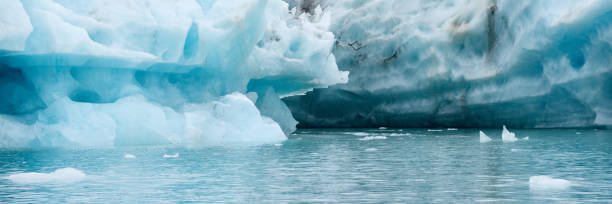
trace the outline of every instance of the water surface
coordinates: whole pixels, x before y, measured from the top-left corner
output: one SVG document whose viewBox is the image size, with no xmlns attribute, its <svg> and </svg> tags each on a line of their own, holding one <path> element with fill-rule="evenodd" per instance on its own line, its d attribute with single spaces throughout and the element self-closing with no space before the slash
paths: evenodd
<svg viewBox="0 0 612 204">
<path fill-rule="evenodd" d="M 526 203 L 559 202 L 591 202 L 612 203 L 612 130 L 515 130 L 518 138 L 529 137 L 529 139 L 506 144 L 501 141 L 501 130 L 483 130 L 494 140 L 489 143 L 479 144 L 478 130 L 374 129 L 303 129 L 292 135 L 283 144 L 254 146 L 186 148 L 178 147 L 131 147 L 76 149 L 34 149 L 0 150 L 0 202 L 191 202 L 277 203 L 282 202 L 339 202 L 344 203 L 407 202 L 411 203 L 452 202 L 468 203 L 481 202 Z M 48 173 L 66 167 L 72 167 L 85 173 L 86 177 L 81 181 L 20 184 L 9 180 L 7 176 L 28 172 Z M 572 186 L 562 189 L 530 189 L 529 177 L 545 175 L 570 181 Z"/>
</svg>

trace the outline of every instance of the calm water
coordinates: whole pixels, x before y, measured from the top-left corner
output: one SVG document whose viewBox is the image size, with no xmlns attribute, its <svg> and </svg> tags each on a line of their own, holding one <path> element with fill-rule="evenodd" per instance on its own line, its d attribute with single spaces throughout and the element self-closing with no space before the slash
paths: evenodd
<svg viewBox="0 0 612 204">
<path fill-rule="evenodd" d="M 584 202 L 612 203 L 612 131 L 596 130 L 515 130 L 518 138 L 529 136 L 529 140 L 512 143 L 501 143 L 501 130 L 484 130 L 494 141 L 484 144 L 479 143 L 478 130 L 430 131 L 423 129 L 386 130 L 366 129 L 316 130 L 299 130 L 281 145 L 269 145 L 250 147 L 215 147 L 192 149 L 173 147 L 143 147 L 67 150 L 51 149 L 25 150 L 0 150 L 0 203 L 13 202 L 178 202 L 223 202 L 246 203 L 311 202 L 373 203 L 388 202 L 427 203 L 448 203 L 501 202 L 505 203 Z M 5 177 L 24 172 L 49 172 L 66 167 L 78 168 L 87 175 L 83 180 L 71 183 L 54 182 L 30 184 L 17 184 Z M 529 178 L 538 175 L 546 175 L 571 181 L 572 187 L 556 190 L 530 189 Z M 163 158 L 164 153 L 169 155 L 179 153 L 177 158 Z M 136 158 L 124 158 L 124 154 L 132 154 Z"/>
</svg>

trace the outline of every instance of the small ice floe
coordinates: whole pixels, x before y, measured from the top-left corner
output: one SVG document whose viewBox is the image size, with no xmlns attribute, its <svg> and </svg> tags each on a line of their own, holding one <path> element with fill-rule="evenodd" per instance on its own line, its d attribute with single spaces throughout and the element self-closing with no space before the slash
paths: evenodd
<svg viewBox="0 0 612 204">
<path fill-rule="evenodd" d="M 407 133 L 393 133 L 389 134 L 389 136 L 396 137 L 406 136 L 410 136 L 413 134 Z"/>
<path fill-rule="evenodd" d="M 179 157 L 179 153 L 176 153 L 172 155 L 165 154 L 164 153 L 163 158 L 178 158 Z"/>
<path fill-rule="evenodd" d="M 382 130 L 386 130 L 388 128 L 386 127 L 379 127 L 378 129 Z"/>
<path fill-rule="evenodd" d="M 124 158 L 131 159 L 135 158 L 135 156 L 131 154 L 126 154 L 125 153 Z"/>
<path fill-rule="evenodd" d="M 70 183 L 77 182 L 82 180 L 87 176 L 82 171 L 72 168 L 61 168 L 63 169 L 58 169 L 53 172 L 49 173 L 21 173 L 8 176 L 7 178 L 13 182 L 19 184 L 28 184 L 51 183 Z"/>
<path fill-rule="evenodd" d="M 351 135 L 360 136 L 365 136 L 369 135 L 369 133 L 361 132 L 355 132 L 350 134 L 353 134 Z"/>
<path fill-rule="evenodd" d="M 579 132 L 576 132 L 576 135 L 581 135 L 583 133 Z"/>
<path fill-rule="evenodd" d="M 283 145 L 284 144 L 276 143 L 278 144 L 274 144 L 274 146 L 279 147 Z"/>
<path fill-rule="evenodd" d="M 485 133 L 481 131 L 479 132 L 480 138 L 480 143 L 486 143 L 492 141 L 492 139 L 485 134 Z"/>
<path fill-rule="evenodd" d="M 514 142 L 518 140 L 515 135 L 515 133 L 508 131 L 508 130 L 504 124 L 503 126 L 502 137 L 502 141 L 505 142 Z"/>
<path fill-rule="evenodd" d="M 573 184 L 569 181 L 564 179 L 559 179 L 553 178 L 549 176 L 531 176 L 529 179 L 529 184 L 530 190 L 561 190 L 568 189 Z"/>
<path fill-rule="evenodd" d="M 368 148 L 364 150 L 367 152 L 377 151 L 377 148 Z"/>
<path fill-rule="evenodd" d="M 459 129 L 455 128 L 447 128 L 448 131 L 456 131 Z"/>
<path fill-rule="evenodd" d="M 385 136 L 368 136 L 366 137 L 360 138 L 359 140 L 363 141 L 376 140 L 380 140 L 387 139 L 387 137 Z"/>
<path fill-rule="evenodd" d="M 526 141 L 529 140 L 529 137 L 528 136 L 521 139 L 522 140 Z"/>
<path fill-rule="evenodd" d="M 444 130 L 436 129 L 429 129 L 426 131 L 431 132 L 440 132 Z"/>
</svg>

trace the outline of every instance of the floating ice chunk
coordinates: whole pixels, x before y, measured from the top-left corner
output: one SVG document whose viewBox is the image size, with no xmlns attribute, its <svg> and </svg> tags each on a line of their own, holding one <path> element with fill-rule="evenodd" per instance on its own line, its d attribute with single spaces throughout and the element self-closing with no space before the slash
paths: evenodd
<svg viewBox="0 0 612 204">
<path fill-rule="evenodd" d="M 576 135 L 581 135 L 583 133 L 579 132 L 576 132 Z"/>
<path fill-rule="evenodd" d="M 504 124 L 503 126 L 502 137 L 502 141 L 505 142 L 514 142 L 518 140 L 515 135 L 515 133 L 508 131 L 508 130 Z"/>
<path fill-rule="evenodd" d="M 379 127 L 378 129 L 382 130 L 386 130 L 388 128 L 386 127 Z"/>
<path fill-rule="evenodd" d="M 179 157 L 179 153 L 176 153 L 172 155 L 165 154 L 164 153 L 163 158 L 178 158 Z"/>
<path fill-rule="evenodd" d="M 455 128 L 447 128 L 448 131 L 456 131 L 459 129 Z"/>
<path fill-rule="evenodd" d="M 570 181 L 563 179 L 556 179 L 549 176 L 533 176 L 529 178 L 529 184 L 530 190 L 563 190 L 568 188 L 572 185 Z"/>
<path fill-rule="evenodd" d="M 396 137 L 401 136 L 410 136 L 413 134 L 407 133 L 392 133 L 388 136 Z"/>
<path fill-rule="evenodd" d="M 368 148 L 364 150 L 367 152 L 377 151 L 377 148 Z"/>
<path fill-rule="evenodd" d="M 368 136 L 369 134 L 370 133 L 360 132 L 354 132 L 356 133 L 351 133 L 352 135 L 359 136 Z"/>
<path fill-rule="evenodd" d="M 8 179 L 15 183 L 22 184 L 50 183 L 71 183 L 80 181 L 84 179 L 86 175 L 82 171 L 72 168 L 62 168 L 50 173 L 21 173 L 9 176 L 8 175 Z"/>
<path fill-rule="evenodd" d="M 279 147 L 283 145 L 284 144 L 276 143 L 278 144 L 274 144 L 274 146 Z"/>
<path fill-rule="evenodd" d="M 440 132 L 444 130 L 434 129 L 429 129 L 426 131 L 431 132 Z"/>
<path fill-rule="evenodd" d="M 362 141 L 376 140 L 380 140 L 387 139 L 387 137 L 385 136 L 367 136 L 363 138 L 358 139 Z"/>
<path fill-rule="evenodd" d="M 135 158 L 135 156 L 131 154 L 126 154 L 125 153 L 124 158 L 126 158 L 130 159 Z"/>
<path fill-rule="evenodd" d="M 486 143 L 492 141 L 492 139 L 485 134 L 485 133 L 481 131 L 479 132 L 480 138 L 480 143 Z"/>
<path fill-rule="evenodd" d="M 529 138 L 528 136 L 521 139 L 522 140 L 526 140 L 524 141 L 529 140 Z"/>
</svg>

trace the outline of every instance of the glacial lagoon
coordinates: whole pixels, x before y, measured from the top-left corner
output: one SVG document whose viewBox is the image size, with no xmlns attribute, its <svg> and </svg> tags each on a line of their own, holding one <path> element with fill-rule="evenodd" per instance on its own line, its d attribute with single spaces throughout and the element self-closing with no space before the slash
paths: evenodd
<svg viewBox="0 0 612 204">
<path fill-rule="evenodd" d="M 493 141 L 480 143 L 478 129 L 302 129 L 288 136 L 288 140 L 278 144 L 235 146 L 216 146 L 189 148 L 174 146 L 144 146 L 97 148 L 52 148 L 4 149 L 0 151 L 0 203 L 114 202 L 125 203 L 150 202 L 261 203 L 307 202 L 312 203 L 490 203 L 533 203 L 612 202 L 612 131 L 591 129 L 562 129 L 510 130 L 520 139 L 515 142 L 502 142 L 500 129 L 482 129 Z"/>
</svg>

